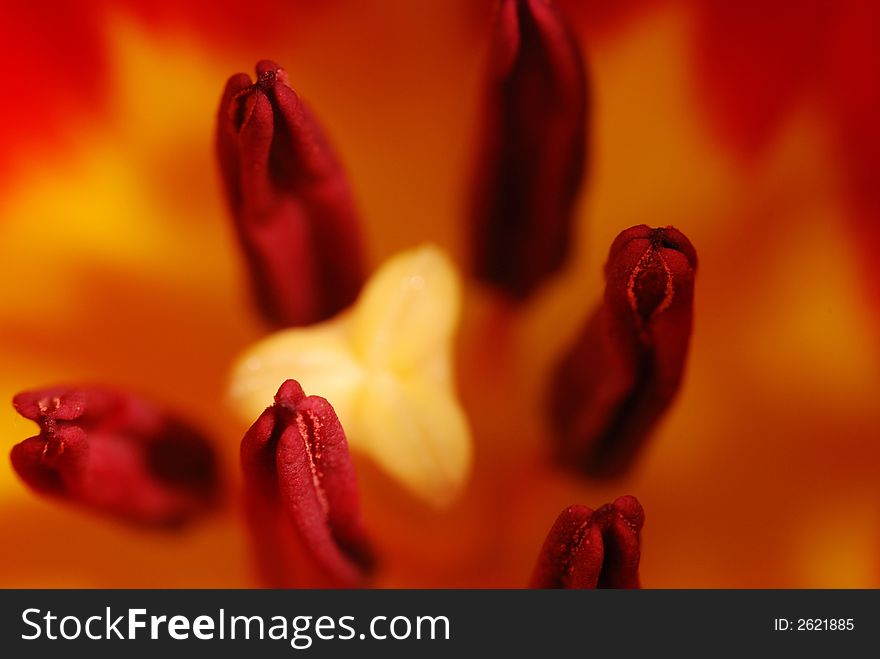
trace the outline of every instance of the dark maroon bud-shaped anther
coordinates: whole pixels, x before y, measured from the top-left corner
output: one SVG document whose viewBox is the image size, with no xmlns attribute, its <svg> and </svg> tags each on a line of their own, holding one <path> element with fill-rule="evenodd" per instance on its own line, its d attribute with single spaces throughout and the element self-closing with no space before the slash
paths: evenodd
<svg viewBox="0 0 880 659">
<path fill-rule="evenodd" d="M 297 381 L 287 380 L 275 395 L 275 403 L 264 411 L 244 436 L 241 446 L 241 459 L 244 478 L 247 512 L 262 573 L 267 582 L 274 587 L 355 587 L 363 585 L 373 563 L 372 552 L 361 518 L 355 473 L 344 432 L 331 405 L 319 396 L 306 396 Z"/>
<path fill-rule="evenodd" d="M 485 111 L 480 133 L 480 145 L 472 201 L 473 261 L 477 277 L 514 299 L 524 299 L 564 264 L 571 242 L 573 213 L 585 166 L 588 100 L 583 60 L 579 47 L 563 18 L 548 0 L 502 0 L 493 40 Z"/>
<path fill-rule="evenodd" d="M 361 232 L 347 178 L 310 110 L 289 85 L 286 72 L 271 60 L 258 62 L 256 83 L 242 72 L 229 79 L 219 109 L 217 147 L 225 188 L 239 238 L 251 272 L 258 303 L 266 318 L 276 326 L 304 326 L 327 319 L 354 302 L 364 278 Z"/>
<path fill-rule="evenodd" d="M 22 416 L 38 423 L 41 433 L 14 446 L 11 452 L 11 464 L 24 482 L 39 493 L 65 500 L 124 521 L 147 526 L 180 526 L 208 510 L 217 501 L 219 492 L 216 459 L 210 443 L 198 432 L 180 420 L 163 412 L 136 396 L 109 389 L 77 387 L 57 387 L 21 393 L 13 398 L 13 405 Z"/>
<path fill-rule="evenodd" d="M 696 252 L 688 239 L 674 227 L 656 228 L 640 225 L 623 231 L 612 244 L 605 270 L 606 286 L 603 302 L 571 349 L 563 358 L 552 384 L 550 406 L 551 421 L 563 463 L 590 476 L 612 476 L 620 474 L 632 464 L 642 444 L 669 406 L 680 386 L 687 357 L 692 325 L 694 280 L 697 263 Z"/>
<path fill-rule="evenodd" d="M 624 496 L 594 511 L 585 506 L 573 505 L 562 511 L 548 534 L 541 551 L 529 587 L 542 589 L 559 588 L 586 589 L 605 588 L 631 589 L 639 587 L 640 535 L 644 520 L 643 510 L 636 497 Z"/>
</svg>

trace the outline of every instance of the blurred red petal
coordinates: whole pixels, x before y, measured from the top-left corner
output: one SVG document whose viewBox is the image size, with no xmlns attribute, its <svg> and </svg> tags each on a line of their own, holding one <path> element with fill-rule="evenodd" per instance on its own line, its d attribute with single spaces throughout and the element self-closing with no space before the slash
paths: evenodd
<svg viewBox="0 0 880 659">
<path fill-rule="evenodd" d="M 0 23 L 0 65 L 6 73 L 2 88 L 3 97 L 0 103 L 0 142 L 5 146 L 0 152 L 0 182 L 23 154 L 31 152 L 36 145 L 54 148 L 63 147 L 71 135 L 70 124 L 72 118 L 80 113 L 100 111 L 103 100 L 103 87 L 106 64 L 100 28 L 103 7 L 102 3 L 77 3 L 61 0 L 39 3 L 20 1 L 4 3 L 3 19 Z"/>
<path fill-rule="evenodd" d="M 880 268 L 876 256 L 880 248 L 880 4 L 867 0 L 841 3 L 840 19 L 835 26 L 833 51 L 830 55 L 827 100 L 836 122 L 841 160 L 844 169 L 846 190 L 851 208 L 850 217 L 863 263 L 868 273 L 867 287 L 880 312 Z"/>
<path fill-rule="evenodd" d="M 820 0 L 782 0 L 775 2 L 745 0 L 735 3 L 695 0 L 696 28 L 693 59 L 699 88 L 712 122 L 730 147 L 743 157 L 757 156 L 770 142 L 788 115 L 804 98 L 809 89 L 821 77 L 823 57 L 828 45 L 828 25 L 834 14 L 833 4 Z"/>
</svg>

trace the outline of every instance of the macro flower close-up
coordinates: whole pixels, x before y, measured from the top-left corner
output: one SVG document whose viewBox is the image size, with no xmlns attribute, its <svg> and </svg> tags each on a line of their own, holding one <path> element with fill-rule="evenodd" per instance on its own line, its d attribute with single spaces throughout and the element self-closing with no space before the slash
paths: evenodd
<svg viewBox="0 0 880 659">
<path fill-rule="evenodd" d="M 8 72 L 0 108 L 0 360 L 0 428 L 8 457 L 0 466 L 1 585 L 8 588 L 879 588 L 880 564 L 880 232 L 880 12 L 873 2 L 657 0 L 383 0 L 164 2 L 15 2 L 0 25 L 0 57 Z"/>
</svg>

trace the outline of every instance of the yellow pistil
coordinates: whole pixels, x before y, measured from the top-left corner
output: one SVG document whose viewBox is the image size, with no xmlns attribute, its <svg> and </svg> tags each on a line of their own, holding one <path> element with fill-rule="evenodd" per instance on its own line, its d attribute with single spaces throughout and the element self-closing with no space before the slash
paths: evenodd
<svg viewBox="0 0 880 659">
<path fill-rule="evenodd" d="M 335 408 L 352 449 L 365 453 L 412 492 L 437 507 L 447 506 L 460 492 L 469 473 L 472 459 L 470 433 L 465 415 L 455 395 L 452 373 L 452 343 L 460 308 L 460 284 L 453 265 L 439 249 L 430 245 L 399 254 L 384 264 L 367 283 L 355 305 L 332 320 L 306 328 L 292 328 L 275 333 L 247 349 L 233 368 L 230 395 L 235 411 L 249 424 L 271 403 L 280 383 L 289 378 L 297 379 L 308 393 L 325 397 Z"/>
</svg>

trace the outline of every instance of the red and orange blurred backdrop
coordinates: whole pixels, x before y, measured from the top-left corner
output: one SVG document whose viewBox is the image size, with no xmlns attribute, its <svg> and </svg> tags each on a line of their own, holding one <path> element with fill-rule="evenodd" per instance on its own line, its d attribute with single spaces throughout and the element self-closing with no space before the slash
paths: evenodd
<svg viewBox="0 0 880 659">
<path fill-rule="evenodd" d="M 434 512 L 409 498 L 366 461 L 357 461 L 366 518 L 382 557 L 378 586 L 523 586 L 555 514 L 571 502 L 597 506 L 623 493 L 635 494 L 646 508 L 641 578 L 645 587 L 879 587 L 880 581 L 880 270 L 875 255 L 880 247 L 880 15 L 874 2 L 656 0 L 558 0 L 585 48 L 593 102 L 589 178 L 579 206 L 575 252 L 564 272 L 522 309 L 502 314 L 489 293 L 469 284 L 457 355 L 457 383 L 475 434 L 476 470 L 462 500 L 448 512 Z M 212 143 L 217 102 L 226 78 L 266 57 L 277 60 L 318 114 L 348 170 L 365 223 L 371 269 L 401 249 L 432 240 L 466 266 L 465 209 L 493 2 L 468 0 L 332 0 L 325 2 L 56 2 L 4 2 L 0 54 L 5 73 L 0 108 L 0 402 L 25 389 L 58 382 L 104 382 L 132 388 L 185 412 L 217 438 L 229 491 L 224 509 L 181 534 L 144 533 L 37 497 L 23 487 L 5 460 L 0 466 L 0 585 L 9 587 L 256 586 L 238 498 L 237 451 L 243 429 L 223 404 L 228 368 L 241 349 L 267 332 L 254 311 L 219 185 Z M 599 299 L 607 247 L 620 230 L 639 223 L 677 226 L 688 234 L 700 254 L 692 348 L 684 388 L 631 476 L 596 485 L 550 467 L 542 405 L 548 370 Z M 36 431 L 6 403 L 0 410 L 5 450 Z"/>
</svg>

